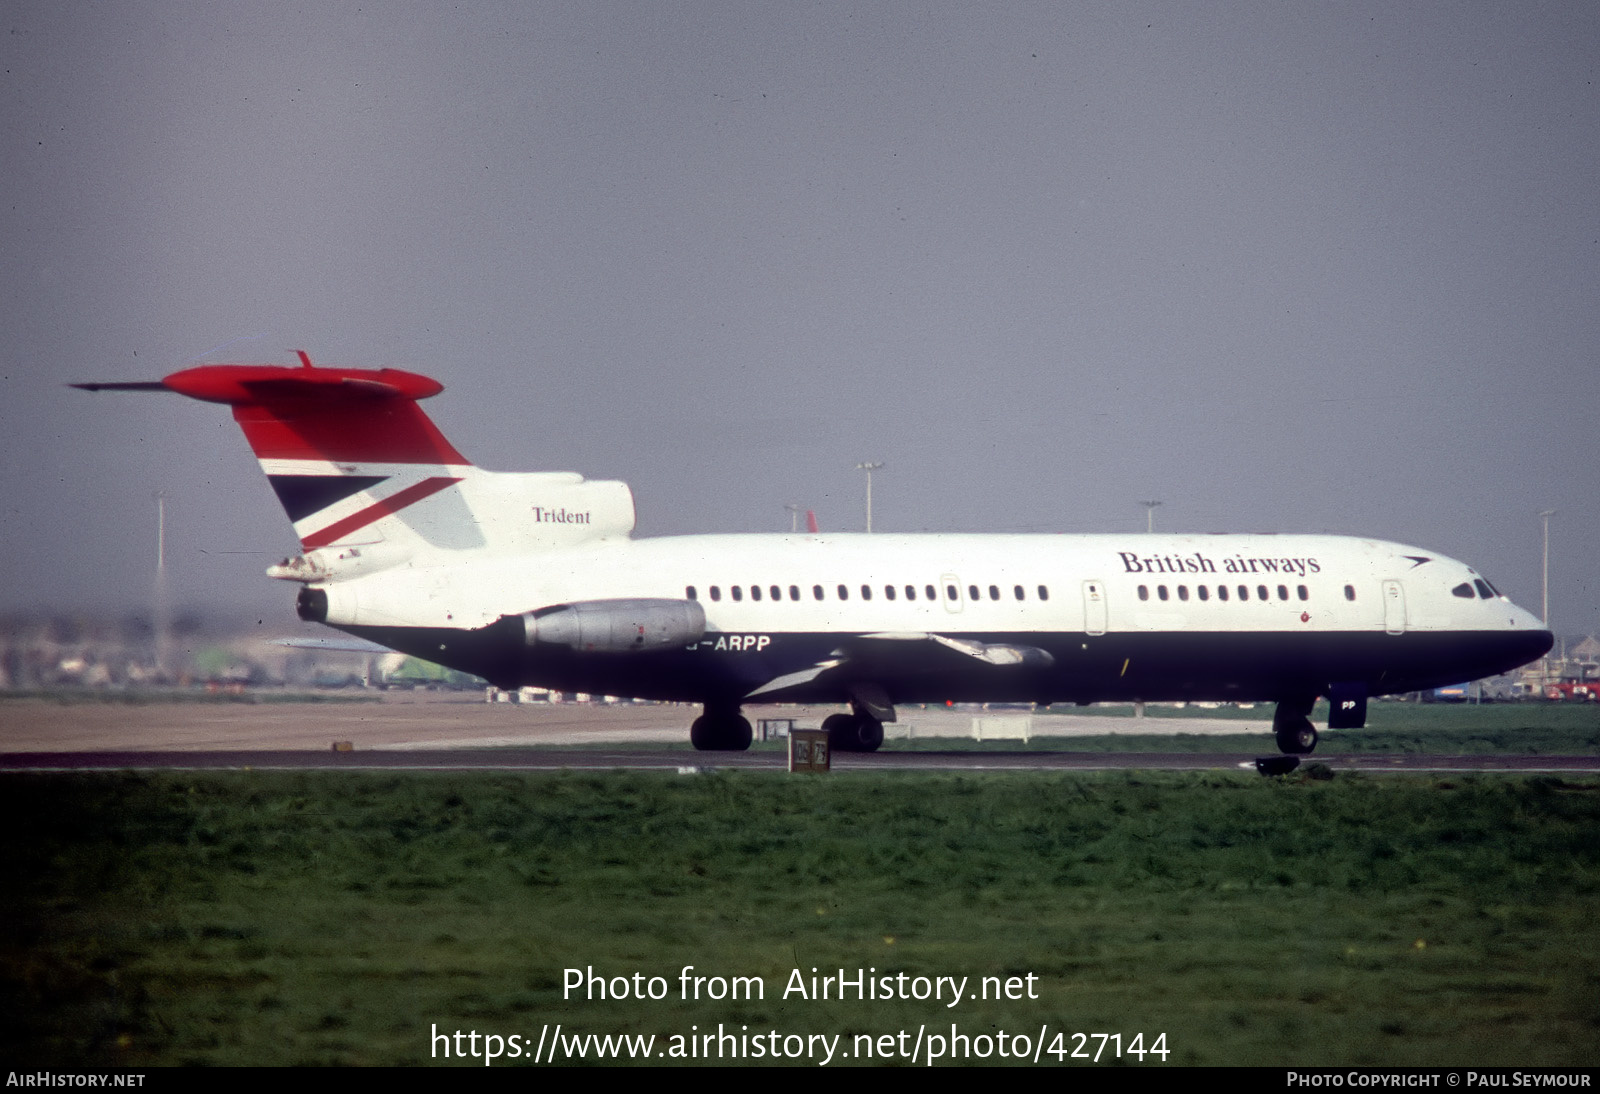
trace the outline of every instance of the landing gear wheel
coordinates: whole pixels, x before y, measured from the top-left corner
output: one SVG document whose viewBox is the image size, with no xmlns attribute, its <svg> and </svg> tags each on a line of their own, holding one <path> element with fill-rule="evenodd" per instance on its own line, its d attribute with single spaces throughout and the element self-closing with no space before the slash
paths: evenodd
<svg viewBox="0 0 1600 1094">
<path fill-rule="evenodd" d="M 1277 745 L 1281 753 L 1291 755 L 1307 755 L 1313 751 L 1318 741 L 1318 734 L 1309 717 L 1315 704 L 1315 692 L 1308 691 L 1297 695 L 1292 695 L 1278 700 L 1273 719 L 1273 725 Z"/>
<path fill-rule="evenodd" d="M 1275 733 L 1278 749 L 1283 753 L 1290 755 L 1306 755 L 1312 753 L 1320 738 L 1314 726 L 1307 722 L 1303 725 L 1278 728 Z"/>
<path fill-rule="evenodd" d="M 713 719 L 703 716 L 692 722 L 690 733 L 691 743 L 696 750 L 706 751 L 717 749 L 717 742 L 716 724 Z"/>
<path fill-rule="evenodd" d="M 882 723 L 873 718 L 861 717 L 857 731 L 857 750 L 863 752 L 876 752 L 884 740 L 884 732 Z"/>
<path fill-rule="evenodd" d="M 743 717 L 735 715 L 728 723 L 726 741 L 724 749 L 734 751 L 744 751 L 749 749 L 753 740 L 753 730 L 750 722 Z"/>
<path fill-rule="evenodd" d="M 821 729 L 828 734 L 830 748 L 835 752 L 854 751 L 854 742 L 856 738 L 856 717 L 849 714 L 835 714 L 829 716 L 823 721 Z"/>
<path fill-rule="evenodd" d="M 880 747 L 884 738 L 882 723 L 873 718 L 854 714 L 834 714 L 825 719 L 821 728 L 828 733 L 830 746 L 835 752 L 874 752 Z"/>
<path fill-rule="evenodd" d="M 691 742 L 695 749 L 703 751 L 743 751 L 749 748 L 753 739 L 753 730 L 748 720 L 735 713 L 731 715 L 703 715 L 691 724 Z"/>
</svg>

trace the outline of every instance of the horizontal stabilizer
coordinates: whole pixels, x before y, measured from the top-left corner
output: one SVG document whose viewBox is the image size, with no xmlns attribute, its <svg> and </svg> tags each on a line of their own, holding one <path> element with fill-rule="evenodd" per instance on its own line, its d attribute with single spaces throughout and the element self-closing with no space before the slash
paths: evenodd
<svg viewBox="0 0 1600 1094">
<path fill-rule="evenodd" d="M 159 381 L 141 381 L 137 382 L 95 382 L 75 383 L 67 385 L 74 388 L 91 391 L 111 390 L 120 391 L 143 391 L 166 392 L 171 390 Z"/>
<path fill-rule="evenodd" d="M 273 644 L 284 647 L 332 652 L 344 652 L 368 654 L 389 654 L 395 652 L 388 647 L 353 636 L 334 638 L 285 638 L 274 640 Z"/>
</svg>

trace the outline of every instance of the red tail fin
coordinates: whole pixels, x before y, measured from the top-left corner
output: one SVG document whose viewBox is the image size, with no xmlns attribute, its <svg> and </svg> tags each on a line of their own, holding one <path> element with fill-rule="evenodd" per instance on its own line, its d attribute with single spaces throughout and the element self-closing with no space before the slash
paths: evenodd
<svg viewBox="0 0 1600 1094">
<path fill-rule="evenodd" d="M 293 459 L 356 463 L 415 463 L 435 465 L 464 465 L 468 463 L 416 404 L 418 400 L 441 392 L 444 386 L 425 376 L 394 369 L 370 370 L 312 367 L 302 352 L 306 367 L 298 369 L 244 365 L 205 365 L 169 375 L 161 383 L 170 390 L 196 399 L 229 404 L 258 459 Z"/>
</svg>

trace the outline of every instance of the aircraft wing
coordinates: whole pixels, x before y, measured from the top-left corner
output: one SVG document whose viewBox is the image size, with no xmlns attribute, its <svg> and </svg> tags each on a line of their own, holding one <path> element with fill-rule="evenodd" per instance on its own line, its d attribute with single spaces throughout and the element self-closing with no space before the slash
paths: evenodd
<svg viewBox="0 0 1600 1094">
<path fill-rule="evenodd" d="M 1044 668 L 1054 663 L 1051 653 L 1038 647 L 996 643 L 986 643 L 927 632 L 880 632 L 850 637 L 829 657 L 803 669 L 778 676 L 747 693 L 745 699 L 770 702 L 797 701 L 815 694 L 819 687 L 837 682 L 842 691 L 861 681 L 885 681 L 957 670 L 968 671 L 980 665 L 998 672 L 1013 668 Z"/>
</svg>

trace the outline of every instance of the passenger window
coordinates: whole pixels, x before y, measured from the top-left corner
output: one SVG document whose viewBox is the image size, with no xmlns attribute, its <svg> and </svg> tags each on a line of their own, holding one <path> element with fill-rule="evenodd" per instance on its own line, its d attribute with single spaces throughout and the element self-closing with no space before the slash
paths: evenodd
<svg viewBox="0 0 1600 1094">
<path fill-rule="evenodd" d="M 770 586 L 770 596 L 772 600 L 777 601 L 782 600 L 782 593 L 780 587 L 776 585 Z"/>
<path fill-rule="evenodd" d="M 1258 599 L 1265 601 L 1270 599 L 1267 587 L 1264 585 L 1258 585 L 1257 590 L 1257 595 Z"/>
<path fill-rule="evenodd" d="M 1177 589 L 1178 597 L 1180 601 L 1187 601 L 1189 598 L 1189 592 L 1186 585 L 1180 585 Z"/>
<path fill-rule="evenodd" d="M 997 601 L 999 598 L 999 592 L 997 586 L 993 585 L 988 586 L 989 597 L 991 601 Z"/>
<path fill-rule="evenodd" d="M 742 588 L 738 586 L 734 586 L 730 589 L 733 601 L 742 601 L 743 597 Z"/>
<path fill-rule="evenodd" d="M 980 596 L 978 588 L 976 585 L 970 585 L 968 591 L 970 600 L 975 601 L 979 600 Z"/>
<path fill-rule="evenodd" d="M 720 601 L 721 597 L 720 588 L 714 585 L 709 588 L 711 600 L 715 602 Z"/>
<path fill-rule="evenodd" d="M 848 598 L 848 586 L 841 584 L 837 586 L 838 597 L 842 601 L 846 601 Z"/>
<path fill-rule="evenodd" d="M 1242 601 L 1249 601 L 1249 592 L 1248 587 L 1244 585 L 1237 586 L 1238 598 Z"/>
<path fill-rule="evenodd" d="M 797 586 L 791 585 L 789 588 L 789 597 L 791 601 L 800 601 L 800 592 Z"/>
<path fill-rule="evenodd" d="M 760 601 L 762 598 L 762 589 L 758 584 L 751 587 L 750 593 L 752 601 Z"/>
<path fill-rule="evenodd" d="M 1297 595 L 1299 600 L 1306 601 L 1309 599 L 1309 595 L 1307 587 L 1303 585 L 1299 585 L 1297 588 Z"/>
<path fill-rule="evenodd" d="M 1344 595 L 1347 601 L 1354 601 L 1356 598 L 1356 593 L 1353 585 L 1348 584 L 1344 586 Z"/>
<path fill-rule="evenodd" d="M 1149 598 L 1149 594 L 1148 587 L 1144 585 L 1138 585 L 1138 596 L 1141 601 L 1147 601 Z"/>
<path fill-rule="evenodd" d="M 946 590 L 947 600 L 956 601 L 960 599 L 958 587 L 954 585 L 947 585 Z"/>
<path fill-rule="evenodd" d="M 1200 600 L 1205 601 L 1209 600 L 1209 591 L 1208 587 L 1202 585 L 1197 587 L 1197 593 Z"/>
<path fill-rule="evenodd" d="M 863 584 L 861 587 L 861 592 L 863 600 L 870 600 L 872 595 L 870 586 Z"/>
<path fill-rule="evenodd" d="M 890 585 L 885 585 L 885 595 L 887 599 L 894 600 L 896 596 L 896 592 L 894 586 Z"/>
<path fill-rule="evenodd" d="M 933 601 L 937 599 L 935 587 L 930 584 L 925 586 L 925 591 L 926 599 Z"/>
<path fill-rule="evenodd" d="M 813 585 L 813 595 L 815 600 L 822 601 L 825 596 L 823 587 L 819 585 Z"/>
<path fill-rule="evenodd" d="M 916 591 L 914 585 L 908 584 L 905 588 L 905 595 L 907 600 L 914 601 L 916 598 Z"/>
<path fill-rule="evenodd" d="M 1167 587 L 1164 584 L 1157 587 L 1157 591 L 1158 599 L 1162 601 L 1167 601 L 1169 596 Z"/>
<path fill-rule="evenodd" d="M 1229 591 L 1227 586 L 1223 585 L 1219 585 L 1217 591 L 1218 599 L 1225 602 L 1229 600 Z"/>
<path fill-rule="evenodd" d="M 1016 585 L 1014 588 L 1015 599 L 1022 602 L 1025 598 L 1024 588 L 1020 585 Z"/>
<path fill-rule="evenodd" d="M 686 598 L 690 600 L 697 600 L 697 589 L 693 586 L 688 586 L 686 589 Z"/>
<path fill-rule="evenodd" d="M 1040 601 L 1048 601 L 1048 590 L 1047 586 L 1041 585 L 1038 588 L 1038 593 Z"/>
<path fill-rule="evenodd" d="M 1289 599 L 1287 589 L 1285 585 L 1279 585 L 1277 588 L 1278 598 L 1282 601 L 1286 601 Z"/>
</svg>

